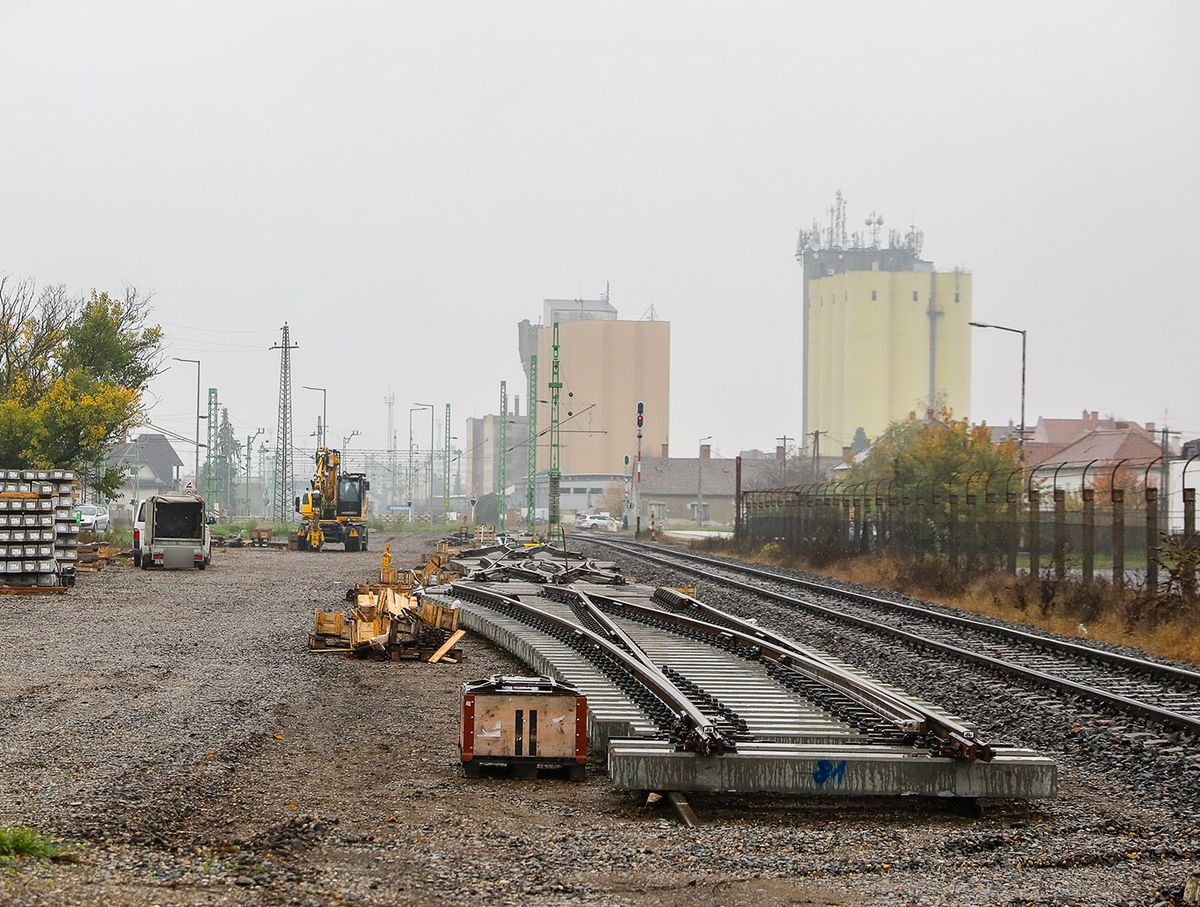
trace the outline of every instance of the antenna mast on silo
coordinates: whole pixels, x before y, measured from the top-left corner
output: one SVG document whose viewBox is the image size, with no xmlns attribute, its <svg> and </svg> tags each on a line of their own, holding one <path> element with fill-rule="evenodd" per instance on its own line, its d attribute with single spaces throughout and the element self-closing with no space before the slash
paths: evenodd
<svg viewBox="0 0 1200 907">
<path fill-rule="evenodd" d="M 274 482 L 275 500 L 275 518 L 277 522 L 288 522 L 291 518 L 288 506 L 292 499 L 293 472 L 291 455 L 293 440 L 291 351 L 299 346 L 291 342 L 289 326 L 286 322 L 282 328 L 282 342 L 272 345 L 271 350 L 280 350 L 280 373 L 276 444 L 276 458 Z"/>
</svg>

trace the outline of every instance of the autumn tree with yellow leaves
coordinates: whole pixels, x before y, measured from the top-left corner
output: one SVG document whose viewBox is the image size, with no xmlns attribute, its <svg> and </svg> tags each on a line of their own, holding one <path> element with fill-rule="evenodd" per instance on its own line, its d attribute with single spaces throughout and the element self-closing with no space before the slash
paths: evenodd
<svg viewBox="0 0 1200 907">
<path fill-rule="evenodd" d="M 112 493 L 122 480 L 120 469 L 103 469 L 106 451 L 136 425 L 142 416 L 142 394 L 161 364 L 162 329 L 150 323 L 150 299 L 128 287 L 121 298 L 94 291 L 87 298 L 71 297 L 61 285 L 38 289 L 33 282 L 0 278 L 0 465 L 16 468 L 70 468 L 80 471 L 101 493 Z"/>
<path fill-rule="evenodd" d="M 944 408 L 940 413 L 927 415 L 924 420 L 915 417 L 892 423 L 873 444 L 863 462 L 853 465 L 848 482 L 880 482 L 883 489 L 891 488 L 894 494 L 906 493 L 927 500 L 945 501 L 950 493 L 962 493 L 970 479 L 972 491 L 982 497 L 988 487 L 1003 501 L 1005 480 L 1017 473 L 1020 465 L 1018 446 L 1013 440 L 1006 440 L 998 444 L 992 442 L 990 430 L 986 424 L 972 425 L 965 419 L 955 419 L 950 410 Z M 1019 481 L 1013 479 L 1012 490 L 1020 489 Z"/>
</svg>

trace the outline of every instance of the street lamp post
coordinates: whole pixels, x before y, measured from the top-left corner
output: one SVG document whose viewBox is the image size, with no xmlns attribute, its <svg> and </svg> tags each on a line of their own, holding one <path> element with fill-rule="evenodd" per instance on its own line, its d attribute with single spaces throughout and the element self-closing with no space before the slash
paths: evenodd
<svg viewBox="0 0 1200 907">
<path fill-rule="evenodd" d="M 408 520 L 412 523 L 413 515 L 413 485 L 416 475 L 413 465 L 413 413 L 420 413 L 422 409 L 430 410 L 430 508 L 432 512 L 433 490 L 433 403 L 419 403 L 408 411 Z"/>
<path fill-rule="evenodd" d="M 174 361 L 194 363 L 196 367 L 196 430 L 194 475 L 195 491 L 199 493 L 199 467 L 201 404 L 201 367 L 200 360 L 172 357 Z"/>
<path fill-rule="evenodd" d="M 699 439 L 698 452 L 697 491 L 696 518 L 698 528 L 702 526 L 703 518 L 703 496 L 702 485 L 703 445 L 705 441 L 711 440 L 712 436 L 706 436 Z"/>
<path fill-rule="evenodd" d="M 431 521 L 433 512 L 434 474 L 434 453 L 436 444 L 435 429 L 435 406 L 431 404 L 416 403 L 416 407 L 423 409 L 428 408 L 430 411 L 430 423 L 431 427 L 429 455 L 429 471 L 427 479 L 428 491 L 428 504 Z"/>
<path fill-rule="evenodd" d="M 250 496 L 250 483 L 252 467 L 253 453 L 253 442 L 261 435 L 265 433 L 265 429 L 259 428 L 253 436 L 248 436 L 246 447 L 245 488 L 246 512 L 248 517 L 251 513 L 252 506 Z"/>
<path fill-rule="evenodd" d="M 1025 459 L 1024 451 L 1026 430 L 1026 366 L 1027 332 L 1023 329 L 973 321 L 968 323 L 974 327 L 999 330 L 1012 333 L 1021 334 L 1021 385 L 1020 408 L 1020 430 L 1019 441 L 1020 457 L 1023 463 Z"/>
<path fill-rule="evenodd" d="M 305 389 L 321 392 L 323 397 L 322 408 L 322 427 L 320 436 L 318 438 L 318 446 L 322 448 L 326 448 L 327 428 L 327 388 L 310 386 L 301 386 Z"/>
</svg>

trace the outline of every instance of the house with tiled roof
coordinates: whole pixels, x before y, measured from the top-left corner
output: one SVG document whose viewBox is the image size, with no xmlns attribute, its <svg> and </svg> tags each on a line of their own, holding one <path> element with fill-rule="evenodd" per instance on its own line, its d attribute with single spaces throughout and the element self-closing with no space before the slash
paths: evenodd
<svg viewBox="0 0 1200 907">
<path fill-rule="evenodd" d="M 1162 454 L 1160 444 L 1146 429 L 1134 423 L 1126 423 L 1124 427 L 1095 429 L 1035 462 L 1031 457 L 1026 461 L 1037 469 L 1037 478 L 1058 488 L 1070 491 L 1079 490 L 1083 485 L 1084 470 L 1088 470 L 1089 482 L 1101 469 L 1114 467 L 1123 461 L 1130 467 L 1147 466 Z"/>
<path fill-rule="evenodd" d="M 110 505 L 110 512 L 116 520 L 129 520 L 135 497 L 140 501 L 154 494 L 178 491 L 180 483 L 180 473 L 183 463 L 170 441 L 162 433 L 141 433 L 131 441 L 115 445 L 108 457 L 107 466 L 124 469 L 126 478 Z"/>
<path fill-rule="evenodd" d="M 736 489 L 736 458 L 714 458 L 708 445 L 703 445 L 699 458 L 652 457 L 643 459 L 641 485 L 638 494 L 643 525 L 647 525 L 652 513 L 660 526 L 675 523 L 695 522 L 698 491 L 702 491 L 703 506 L 701 512 L 702 521 L 728 525 L 734 522 Z M 741 460 L 743 489 L 773 487 L 779 485 L 780 465 L 776 459 L 745 459 Z"/>
</svg>

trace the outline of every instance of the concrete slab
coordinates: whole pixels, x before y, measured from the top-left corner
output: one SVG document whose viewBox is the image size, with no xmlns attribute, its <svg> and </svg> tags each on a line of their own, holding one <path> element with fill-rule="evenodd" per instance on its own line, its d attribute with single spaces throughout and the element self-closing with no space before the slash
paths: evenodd
<svg viewBox="0 0 1200 907">
<path fill-rule="evenodd" d="M 615 788 L 626 790 L 691 791 L 829 796 L 887 796 L 914 795 L 1000 799 L 1042 799 L 1057 796 L 1057 768 L 1052 760 L 1023 749 L 1000 749 L 993 761 L 969 763 L 947 758 L 935 758 L 911 749 L 856 745 L 849 746 L 741 743 L 736 753 L 707 757 L 676 751 L 663 741 L 611 740 L 608 749 L 608 768 Z"/>
</svg>

